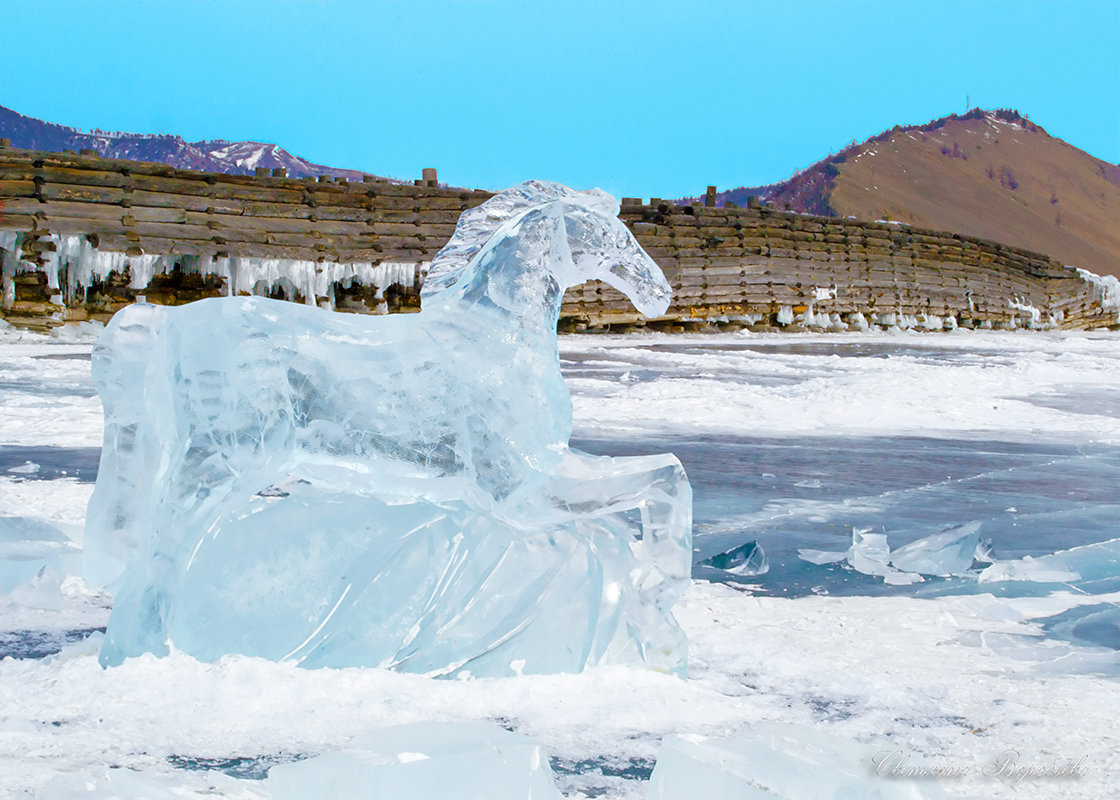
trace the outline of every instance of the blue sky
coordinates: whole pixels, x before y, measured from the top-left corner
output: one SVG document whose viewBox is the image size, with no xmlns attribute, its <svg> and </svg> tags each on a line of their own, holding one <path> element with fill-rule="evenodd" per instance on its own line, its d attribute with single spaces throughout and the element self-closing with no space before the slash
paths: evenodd
<svg viewBox="0 0 1120 800">
<path fill-rule="evenodd" d="M 24 114 L 75 127 L 179 134 L 188 139 L 221 138 L 275 142 L 312 161 L 410 179 L 431 165 L 450 184 L 496 189 L 535 176 L 583 188 L 598 185 L 617 195 L 672 197 L 700 193 L 709 182 L 724 188 L 777 181 L 845 146 L 894 125 L 922 122 L 972 106 L 1018 108 L 1055 135 L 1113 164 L 1120 161 L 1120 2 L 1009 0 L 850 2 L 655 0 L 536 2 L 388 0 L 381 2 L 171 2 L 67 2 L 3 0 L 0 6 L 0 103 Z"/>
</svg>

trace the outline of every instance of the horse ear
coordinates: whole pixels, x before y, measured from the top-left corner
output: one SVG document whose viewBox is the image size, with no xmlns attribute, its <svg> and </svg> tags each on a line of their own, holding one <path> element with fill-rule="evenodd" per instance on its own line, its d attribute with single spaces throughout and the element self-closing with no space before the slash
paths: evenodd
<svg viewBox="0 0 1120 800">
<path fill-rule="evenodd" d="M 594 188 L 585 192 L 579 192 L 581 202 L 596 211 L 609 217 L 618 217 L 621 208 L 618 200 L 610 194 L 599 188 Z"/>
<path fill-rule="evenodd" d="M 479 252 L 502 225 L 512 218 L 532 208 L 560 199 L 582 194 L 558 183 L 547 181 L 529 180 L 495 195 L 476 208 L 465 211 L 460 217 L 453 236 L 432 260 L 421 289 L 421 300 L 456 284 L 472 258 Z"/>
</svg>

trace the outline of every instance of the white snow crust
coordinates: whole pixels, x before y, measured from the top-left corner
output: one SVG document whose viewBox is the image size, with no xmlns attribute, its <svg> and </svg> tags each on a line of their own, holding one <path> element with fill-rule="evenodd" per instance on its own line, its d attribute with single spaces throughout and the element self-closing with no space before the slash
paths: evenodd
<svg viewBox="0 0 1120 800">
<path fill-rule="evenodd" d="M 1031 798 L 1094 800 L 1113 796 L 1120 781 L 1120 728 L 1116 726 L 1118 651 L 1048 637 L 1043 619 L 1087 606 L 1120 603 L 1120 593 L 1088 595 L 1070 588 L 1030 597 L 997 596 L 1005 581 L 984 582 L 981 593 L 936 597 L 759 596 L 746 588 L 695 581 L 676 610 L 690 643 L 687 680 L 616 666 L 595 667 L 581 674 L 439 681 L 378 669 L 307 670 L 253 658 L 227 657 L 207 665 L 180 654 L 135 658 L 107 671 L 97 666 L 98 633 L 45 658 L 0 660 L 0 797 L 94 797 L 108 785 L 141 785 L 132 796 L 264 798 L 266 784 L 202 768 L 240 757 L 261 767 L 339 750 L 386 726 L 428 721 L 491 721 L 536 739 L 552 759 L 559 786 L 570 797 L 642 798 L 662 738 L 669 734 L 726 737 L 772 722 L 799 724 L 965 775 L 940 779 L 948 798 Z M 747 436 L 830 436 L 840 448 L 849 435 L 921 436 L 1119 445 L 1120 337 L 1105 334 L 960 332 L 931 334 L 564 337 L 560 343 L 581 435 L 622 432 L 635 440 L 667 430 Z M 47 355 L 82 355 L 89 347 L 21 337 L 0 338 L 0 446 L 88 447 L 101 440 L 101 414 L 84 359 L 43 359 Z M 61 611 L 25 608 L 0 595 L 0 641 L 20 631 L 51 635 L 105 625 L 109 601 L 72 577 L 62 580 Z M 37 517 L 56 524 L 80 524 L 91 484 L 0 473 L 0 515 Z M 1046 767 L 1059 759 L 1079 760 L 1085 772 L 1073 778 L 1031 777 L 1025 769 Z M 823 342 L 852 357 L 818 354 L 813 344 Z M 1012 753 L 1020 771 L 995 774 Z"/>
</svg>

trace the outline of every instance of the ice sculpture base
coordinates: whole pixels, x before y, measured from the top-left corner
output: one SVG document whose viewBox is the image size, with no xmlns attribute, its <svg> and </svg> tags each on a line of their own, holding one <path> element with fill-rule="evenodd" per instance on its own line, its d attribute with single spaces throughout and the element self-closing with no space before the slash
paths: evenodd
<svg viewBox="0 0 1120 800">
<path fill-rule="evenodd" d="M 494 676 L 579 671 L 589 662 L 644 664 L 664 672 L 684 673 L 684 639 L 677 629 L 658 621 L 655 608 L 642 608 L 627 531 L 592 520 L 526 530 L 455 501 L 388 503 L 375 497 L 333 491 L 301 480 L 282 497 L 256 495 L 240 506 L 231 506 L 197 544 L 185 569 L 176 576 L 176 596 L 167 614 L 152 606 L 153 593 L 124 591 L 117 597 L 101 656 L 103 665 L 115 665 L 134 652 L 167 653 L 167 642 L 201 660 L 212 661 L 231 653 L 290 661 L 306 667 L 376 666 L 437 676 L 476 675 Z"/>
</svg>

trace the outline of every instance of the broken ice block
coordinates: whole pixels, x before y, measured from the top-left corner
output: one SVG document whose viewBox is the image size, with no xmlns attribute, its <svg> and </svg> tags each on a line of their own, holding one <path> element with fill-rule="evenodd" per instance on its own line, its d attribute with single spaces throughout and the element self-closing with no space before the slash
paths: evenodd
<svg viewBox="0 0 1120 800">
<path fill-rule="evenodd" d="M 838 563 L 846 560 L 847 555 L 847 551 L 826 551 L 808 548 L 798 549 L 798 557 L 806 562 L 818 565 L 823 565 L 833 563 Z"/>
<path fill-rule="evenodd" d="M 1064 583 L 1081 580 L 1080 573 L 1069 568 L 1061 562 L 1045 556 L 1037 558 L 1027 556 L 1022 559 L 996 563 L 980 572 L 979 582 L 1026 581 L 1045 583 Z"/>
<path fill-rule="evenodd" d="M 979 522 L 969 522 L 920 539 L 898 548 L 890 553 L 890 563 L 900 570 L 928 575 L 946 576 L 963 574 L 971 567 L 978 544 Z"/>
<path fill-rule="evenodd" d="M 61 583 L 57 572 L 49 566 L 44 566 L 36 576 L 27 582 L 15 588 L 11 594 L 12 601 L 23 607 L 50 610 L 62 610 Z"/>
<path fill-rule="evenodd" d="M 978 541 L 973 557 L 974 561 L 991 564 L 997 561 L 991 537 Z"/>
<path fill-rule="evenodd" d="M 845 562 L 857 571 L 869 575 L 882 577 L 885 583 L 895 585 L 906 585 L 922 581 L 920 575 L 899 570 L 889 564 L 891 554 L 886 534 L 872 534 L 869 529 L 852 528 L 852 544 L 847 551 L 839 552 L 808 549 L 798 549 L 799 558 L 810 563 L 821 565 L 832 563 Z"/>
<path fill-rule="evenodd" d="M 752 540 L 736 547 L 700 561 L 698 565 L 740 576 L 757 576 L 765 574 L 769 571 L 769 564 L 768 559 L 761 545 L 756 541 Z"/>
<path fill-rule="evenodd" d="M 183 780 L 182 773 L 174 775 L 135 771 L 124 767 L 100 767 L 73 772 L 61 770 L 35 792 L 35 800 L 184 800 L 189 797 L 222 797 L 255 800 L 263 797 L 255 791 L 259 782 L 241 780 L 213 771 L 206 772 L 205 782 Z M 184 783 L 202 783 L 193 791 Z"/>
<path fill-rule="evenodd" d="M 870 575 L 885 575 L 892 571 L 888 563 L 890 558 L 890 550 L 887 540 L 887 535 L 871 533 L 869 529 L 853 529 L 852 544 L 847 553 L 847 560 L 850 565 L 859 572 Z"/>
<path fill-rule="evenodd" d="M 174 308 L 137 304 L 118 312 L 93 350 L 92 370 L 105 411 L 105 436 L 97 482 L 87 510 L 85 578 L 116 595 L 100 660 L 108 666 L 139 654 L 178 651 L 209 661 L 231 652 L 315 666 L 379 666 L 434 675 L 512 675 L 515 662 L 526 672 L 577 671 L 592 663 L 625 663 L 683 675 L 687 641 L 671 610 L 688 585 L 691 568 L 691 490 L 680 462 L 672 454 L 615 459 L 570 449 L 572 402 L 560 368 L 555 329 L 565 288 L 596 278 L 623 292 L 647 315 L 663 314 L 672 293 L 663 274 L 618 217 L 618 203 L 602 191 L 579 192 L 554 183 L 529 181 L 463 213 L 453 238 L 432 263 L 419 314 L 376 316 L 342 314 L 259 297 L 212 298 Z"/>
<path fill-rule="evenodd" d="M 1091 647 L 1106 647 L 1120 652 L 1120 607 L 1112 603 L 1100 603 L 1076 607 L 1044 620 L 1043 627 L 1054 635 L 1059 636 L 1076 644 Z"/>
<path fill-rule="evenodd" d="M 878 774 L 877 768 L 891 751 L 882 747 L 859 744 L 801 726 L 771 723 L 756 726 L 751 732 L 723 740 L 693 735 L 671 735 L 664 739 L 647 789 L 646 800 L 841 800 L 939 800 L 946 796 L 935 778 L 916 779 Z"/>
<path fill-rule="evenodd" d="M 979 582 L 1023 581 L 1067 584 L 1091 594 L 1120 591 L 1120 538 L 1074 548 L 1035 558 L 1028 556 L 1018 560 L 1000 561 L 984 569 L 979 576 Z"/>
<path fill-rule="evenodd" d="M 891 585 L 909 585 L 915 583 L 923 582 L 922 576 L 917 573 L 906 572 L 891 569 L 893 570 L 883 575 L 884 583 Z"/>
<path fill-rule="evenodd" d="M 330 798 L 334 800 L 541 800 L 563 800 L 556 788 L 546 754 L 534 740 L 487 723 L 425 723 L 388 728 L 355 740 L 347 751 L 329 753 L 294 763 L 271 767 L 266 781 L 272 800 L 307 800 L 311 798 Z"/>
<path fill-rule="evenodd" d="M 81 573 L 81 549 L 58 527 L 37 518 L 14 516 L 0 516 L 0 594 L 10 592 L 17 587 L 35 579 L 45 567 L 49 567 L 58 578 Z"/>
</svg>

